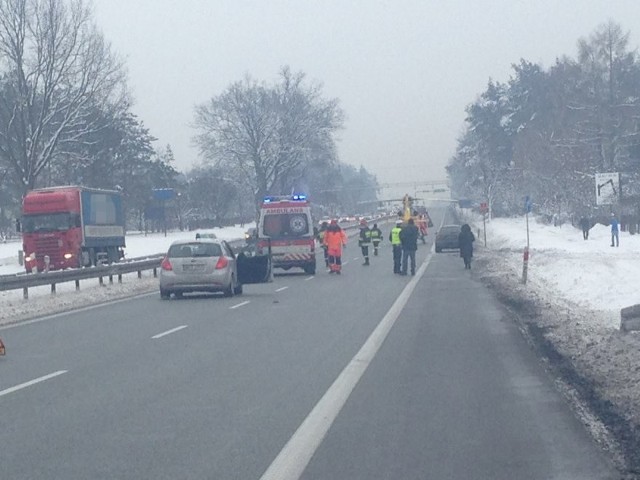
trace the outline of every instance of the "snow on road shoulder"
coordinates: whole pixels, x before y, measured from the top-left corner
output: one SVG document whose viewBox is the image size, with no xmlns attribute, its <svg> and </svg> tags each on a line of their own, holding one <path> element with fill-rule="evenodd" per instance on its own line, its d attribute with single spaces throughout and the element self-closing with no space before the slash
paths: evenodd
<svg viewBox="0 0 640 480">
<path fill-rule="evenodd" d="M 123 275 L 123 284 L 106 284 L 101 287 L 97 278 L 80 281 L 81 289 L 76 292 L 74 282 L 67 282 L 56 285 L 57 294 L 51 295 L 50 285 L 29 288 L 29 300 L 24 300 L 22 290 L 13 290 L 0 292 L 0 325 L 5 325 L 45 315 L 62 312 L 154 291 L 158 289 L 158 279 L 154 278 L 151 271 L 145 271 L 140 280 L 135 273 Z M 240 226 L 181 232 L 168 232 L 166 237 L 161 233 L 147 234 L 129 234 L 126 238 L 126 258 L 134 258 L 166 252 L 174 240 L 195 239 L 196 233 L 215 233 L 218 238 L 230 241 L 244 238 L 244 232 L 255 224 Z M 24 268 L 18 264 L 18 251 L 22 246 L 17 242 L 0 243 L 0 275 L 5 275 L 23 272 Z"/>
<path fill-rule="evenodd" d="M 529 227 L 530 254 L 528 272 L 528 280 L 534 288 L 541 290 L 548 298 L 560 297 L 591 310 L 608 312 L 608 327 L 619 328 L 620 309 L 640 302 L 640 291 L 637 287 L 640 277 L 640 236 L 621 232 L 620 247 L 610 247 L 609 226 L 597 225 L 591 229 L 588 240 L 584 240 L 581 231 L 569 225 L 558 227 L 542 224 L 530 219 Z M 502 254 L 511 269 L 522 269 L 523 250 L 526 243 L 526 223 L 524 218 L 510 219 L 495 219 L 487 224 L 487 247 Z"/>
</svg>

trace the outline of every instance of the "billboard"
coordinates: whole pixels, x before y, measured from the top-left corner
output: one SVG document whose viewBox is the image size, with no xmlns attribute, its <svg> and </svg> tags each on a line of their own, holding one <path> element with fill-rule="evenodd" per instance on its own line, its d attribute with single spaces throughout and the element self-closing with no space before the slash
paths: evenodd
<svg viewBox="0 0 640 480">
<path fill-rule="evenodd" d="M 620 181 L 618 172 L 613 172 L 611 173 L 596 173 L 595 176 L 596 198 L 596 205 L 612 205 L 618 203 L 620 196 Z"/>
</svg>

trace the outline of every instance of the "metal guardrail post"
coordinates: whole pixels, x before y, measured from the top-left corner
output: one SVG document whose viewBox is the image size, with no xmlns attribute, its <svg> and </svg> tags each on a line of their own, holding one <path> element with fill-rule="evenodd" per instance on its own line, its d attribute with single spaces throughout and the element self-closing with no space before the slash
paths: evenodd
<svg viewBox="0 0 640 480">
<path fill-rule="evenodd" d="M 55 283 L 51 283 L 51 295 L 55 295 L 56 293 L 56 285 Z"/>
</svg>

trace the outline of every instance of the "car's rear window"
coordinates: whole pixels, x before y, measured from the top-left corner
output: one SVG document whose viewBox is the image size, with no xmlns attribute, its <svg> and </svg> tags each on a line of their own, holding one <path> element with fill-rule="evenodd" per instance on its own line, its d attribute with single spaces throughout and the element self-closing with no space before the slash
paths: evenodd
<svg viewBox="0 0 640 480">
<path fill-rule="evenodd" d="M 208 243 L 190 243 L 186 244 L 182 244 L 172 245 L 169 250 L 168 255 L 171 258 L 207 257 L 216 257 L 222 255 L 222 250 L 220 244 Z"/>
<path fill-rule="evenodd" d="M 448 234 L 459 233 L 460 231 L 460 227 L 456 226 L 446 226 L 442 228 L 441 231 L 444 234 Z"/>
<path fill-rule="evenodd" d="M 272 237 L 298 237 L 306 235 L 310 233 L 308 218 L 305 214 L 296 213 L 294 214 L 272 214 L 264 215 L 263 220 L 263 231 L 265 236 Z"/>
</svg>

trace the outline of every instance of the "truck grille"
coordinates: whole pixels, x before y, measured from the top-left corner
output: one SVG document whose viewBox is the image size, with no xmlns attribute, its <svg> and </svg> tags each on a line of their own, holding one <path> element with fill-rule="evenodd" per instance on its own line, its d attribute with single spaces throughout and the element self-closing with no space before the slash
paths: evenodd
<svg viewBox="0 0 640 480">
<path fill-rule="evenodd" d="M 60 247 L 58 245 L 58 239 L 54 237 L 49 238 L 38 238 L 36 241 L 36 256 L 38 261 L 43 261 L 44 256 L 49 255 L 51 263 L 55 263 L 62 260 L 61 251 Z"/>
</svg>

